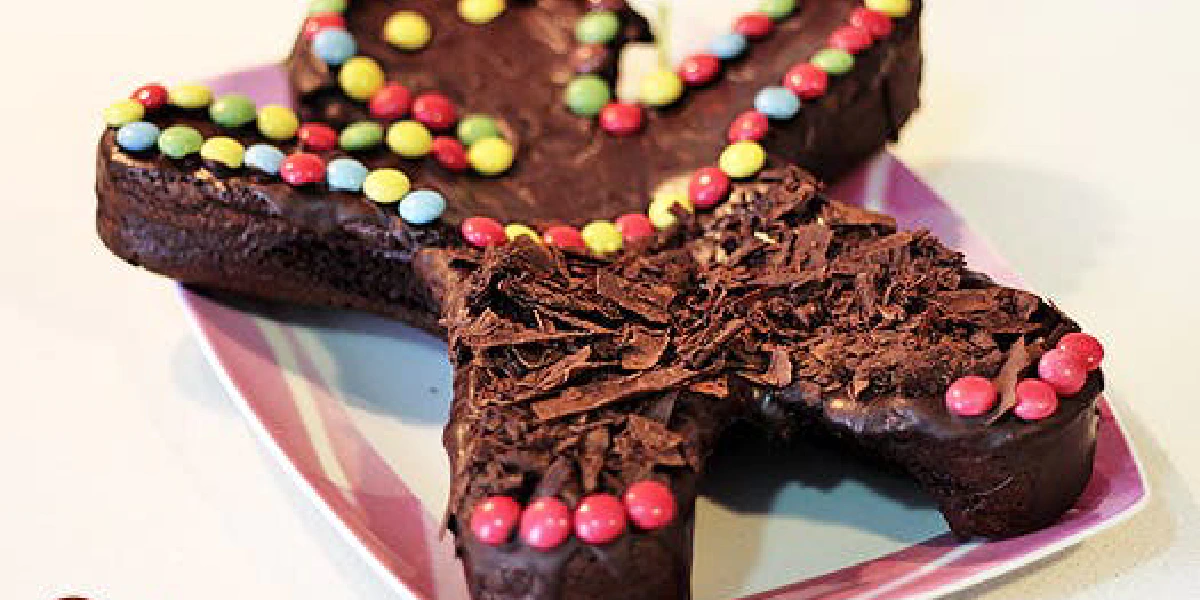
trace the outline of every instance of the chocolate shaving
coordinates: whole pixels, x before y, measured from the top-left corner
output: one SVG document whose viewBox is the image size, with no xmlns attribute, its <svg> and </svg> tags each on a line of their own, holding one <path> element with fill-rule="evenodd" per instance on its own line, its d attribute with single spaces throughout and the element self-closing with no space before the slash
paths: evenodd
<svg viewBox="0 0 1200 600">
<path fill-rule="evenodd" d="M 644 327 L 635 325 L 626 327 L 620 341 L 624 347 L 621 360 L 622 368 L 636 371 L 648 369 L 658 364 L 665 351 L 670 340 L 668 335 L 664 332 L 656 332 Z"/>
<path fill-rule="evenodd" d="M 667 391 L 696 377 L 697 372 L 677 367 L 669 367 L 659 371 L 648 371 L 629 376 L 596 382 L 579 387 L 569 389 L 552 398 L 535 403 L 531 406 L 539 421 L 549 421 L 571 415 L 589 411 L 648 393 Z"/>
<path fill-rule="evenodd" d="M 1030 357 L 1023 339 L 1019 338 L 1009 350 L 1008 357 L 996 378 L 993 381 L 999 394 L 999 404 L 988 417 L 987 424 L 991 425 L 1000 419 L 1017 405 L 1016 388 L 1021 379 L 1021 375 L 1031 364 Z"/>
</svg>

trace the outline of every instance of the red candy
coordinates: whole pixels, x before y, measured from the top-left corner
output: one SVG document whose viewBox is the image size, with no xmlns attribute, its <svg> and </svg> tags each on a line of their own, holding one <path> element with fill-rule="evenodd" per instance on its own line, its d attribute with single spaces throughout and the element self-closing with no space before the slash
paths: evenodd
<svg viewBox="0 0 1200 600">
<path fill-rule="evenodd" d="M 1104 357 L 1104 349 L 1100 342 L 1093 336 L 1082 333 L 1071 333 L 1063 337 L 1058 344 L 1057 348 L 1073 356 L 1086 367 L 1088 371 L 1098 369 Z"/>
<path fill-rule="evenodd" d="M 828 85 L 828 73 L 807 62 L 794 65 L 786 74 L 783 81 L 784 86 L 803 100 L 809 100 L 821 97 L 826 92 Z"/>
<path fill-rule="evenodd" d="M 521 509 L 518 503 L 511 498 L 504 496 L 492 496 L 479 503 L 473 511 L 470 522 L 470 527 L 474 535 L 481 543 L 492 546 L 497 546 L 505 543 L 509 540 L 521 517 Z"/>
<path fill-rule="evenodd" d="M 1043 381 L 1035 379 L 1027 379 L 1020 382 L 1016 387 L 1015 391 L 1017 403 L 1013 410 L 1016 415 L 1022 419 L 1029 421 L 1041 420 L 1055 414 L 1059 404 L 1057 395 L 1053 387 Z"/>
<path fill-rule="evenodd" d="M 412 106 L 412 111 L 415 119 L 433 130 L 444 130 L 453 126 L 457 122 L 456 108 L 449 98 L 441 94 L 435 93 L 428 93 L 417 97 Z"/>
<path fill-rule="evenodd" d="M 629 487 L 624 496 L 624 502 L 630 518 L 639 528 L 649 531 L 659 529 L 671 523 L 676 518 L 677 508 L 675 499 L 668 487 L 656 481 L 649 480 L 636 483 Z"/>
<path fill-rule="evenodd" d="M 720 169 L 716 167 L 705 167 L 694 172 L 689 184 L 689 197 L 696 208 L 705 209 L 713 207 L 724 199 L 729 192 L 730 184 L 730 178 Z"/>
<path fill-rule="evenodd" d="M 451 171 L 458 172 L 465 171 L 469 166 L 466 149 L 458 139 L 448 136 L 435 137 L 432 143 L 431 153 L 439 164 Z"/>
<path fill-rule="evenodd" d="M 988 379 L 977 376 L 966 376 L 954 382 L 946 392 L 945 401 L 947 406 L 951 413 L 961 416 L 978 416 L 986 413 L 993 408 L 997 400 L 997 391 L 993 383 Z"/>
<path fill-rule="evenodd" d="M 169 91 L 164 86 L 157 84 L 149 84 L 136 89 L 131 96 L 132 99 L 142 104 L 147 111 L 155 111 L 165 106 L 169 101 Z"/>
<path fill-rule="evenodd" d="M 461 226 L 461 230 L 464 237 L 470 244 L 482 248 L 490 246 L 502 245 L 508 241 L 504 228 L 498 221 L 485 217 L 472 217 L 464 220 Z"/>
<path fill-rule="evenodd" d="M 563 248 L 586 249 L 586 244 L 580 232 L 575 228 L 568 226 L 555 226 L 547 229 L 544 235 L 546 243 L 559 248 Z"/>
<path fill-rule="evenodd" d="M 408 114 L 412 103 L 411 94 L 407 88 L 397 82 L 387 85 L 378 91 L 369 101 L 369 109 L 371 116 L 377 119 L 388 121 L 393 121 L 401 119 Z"/>
<path fill-rule="evenodd" d="M 314 152 L 327 152 L 336 149 L 339 144 L 339 136 L 336 130 L 327 125 L 319 123 L 306 123 L 300 127 L 297 135 L 301 145 L 305 149 Z"/>
<path fill-rule="evenodd" d="M 522 515 L 520 523 L 520 534 L 523 541 L 531 547 L 541 550 L 550 550 L 563 543 L 569 536 L 571 532 L 571 515 L 565 504 L 556 498 L 547 497 L 535 500 Z"/>
<path fill-rule="evenodd" d="M 311 40 L 317 36 L 320 32 L 326 29 L 346 29 L 346 22 L 342 15 L 335 13 L 323 13 L 310 16 L 306 20 L 303 27 L 303 35 L 307 40 Z"/>
<path fill-rule="evenodd" d="M 862 28 L 853 26 L 844 26 L 834 31 L 830 36 L 828 44 L 831 48 L 840 49 L 852 54 L 858 53 L 869 47 L 873 41 L 873 36 L 866 30 Z"/>
<path fill-rule="evenodd" d="M 310 184 L 317 184 L 324 181 L 326 170 L 326 166 L 323 160 L 318 156 L 306 153 L 295 153 L 285 158 L 280 167 L 280 175 L 283 180 L 294 186 L 300 186 Z"/>
<path fill-rule="evenodd" d="M 599 117 L 601 127 L 607 132 L 616 136 L 626 136 L 637 132 L 643 127 L 643 109 L 637 104 L 615 102 L 608 104 L 602 108 Z"/>
<path fill-rule="evenodd" d="M 586 543 L 596 545 L 606 544 L 615 540 L 623 534 L 626 528 L 626 520 L 625 507 L 617 497 L 607 494 L 597 494 L 586 497 L 577 505 L 574 517 L 574 528 L 577 537 Z"/>
<path fill-rule="evenodd" d="M 742 15 L 736 19 L 733 28 L 734 32 L 742 35 L 749 39 L 757 39 L 762 38 L 770 34 L 773 28 L 773 23 L 769 16 L 764 13 L 758 12 L 753 12 Z"/>
<path fill-rule="evenodd" d="M 768 119 L 765 115 L 753 110 L 741 113 L 732 123 L 728 132 L 728 139 L 732 144 L 741 141 L 761 141 L 767 133 L 769 125 Z"/>
<path fill-rule="evenodd" d="M 891 18 L 883 13 L 862 7 L 854 10 L 851 14 L 849 22 L 852 26 L 860 28 L 866 31 L 876 40 L 887 37 L 891 33 L 893 26 Z"/>
<path fill-rule="evenodd" d="M 622 216 L 616 219 L 615 225 L 622 235 L 625 242 L 631 242 L 636 240 L 654 235 L 657 231 L 646 214 L 631 213 Z"/>
<path fill-rule="evenodd" d="M 1054 349 L 1045 353 L 1039 361 L 1038 370 L 1039 376 L 1047 383 L 1061 396 L 1071 396 L 1078 393 L 1083 387 L 1086 382 L 1088 372 L 1085 363 L 1072 354 L 1060 349 Z"/>
<path fill-rule="evenodd" d="M 712 82 L 720 72 L 720 60 L 715 54 L 701 53 L 688 56 L 680 66 L 678 73 L 685 83 L 692 86 L 701 86 Z"/>
</svg>

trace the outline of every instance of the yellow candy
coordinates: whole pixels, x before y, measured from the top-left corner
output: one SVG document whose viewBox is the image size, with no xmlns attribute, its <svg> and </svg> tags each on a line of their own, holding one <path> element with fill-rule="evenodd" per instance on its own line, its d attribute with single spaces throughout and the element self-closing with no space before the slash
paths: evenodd
<svg viewBox="0 0 1200 600">
<path fill-rule="evenodd" d="M 468 22 L 473 24 L 480 25 L 488 23 L 497 18 L 506 9 L 505 0 L 460 0 L 458 7 L 458 11 L 461 17 Z"/>
<path fill-rule="evenodd" d="M 387 135 L 387 145 L 397 154 L 406 158 L 417 158 L 425 156 L 430 152 L 432 147 L 433 137 L 429 130 L 422 124 L 411 120 L 394 123 L 389 129 Z"/>
<path fill-rule="evenodd" d="M 500 174 L 508 170 L 514 162 L 515 152 L 511 144 L 502 138 L 487 138 L 478 141 L 469 148 L 468 155 L 468 160 L 475 170 L 481 174 L 491 176 Z"/>
<path fill-rule="evenodd" d="M 350 58 L 342 67 L 339 74 L 339 81 L 342 88 L 350 98 L 360 101 L 367 101 L 377 92 L 384 87 L 386 76 L 381 66 L 372 58 L 361 56 Z"/>
<path fill-rule="evenodd" d="M 659 70 L 647 74 L 642 80 L 639 94 L 642 102 L 650 106 L 661 107 L 672 104 L 681 97 L 683 90 L 683 82 L 677 74 L 668 70 Z"/>
<path fill-rule="evenodd" d="M 695 211 L 690 199 L 686 193 L 682 192 L 663 191 L 655 194 L 647 212 L 649 218 L 653 225 L 660 230 L 665 230 L 675 225 L 678 220 L 671 209 L 677 205 L 690 213 Z"/>
<path fill-rule="evenodd" d="M 207 140 L 201 147 L 200 154 L 203 159 L 219 163 L 229 168 L 234 169 L 240 168 L 243 164 L 245 153 L 245 147 L 236 140 L 226 137 L 215 137 Z"/>
<path fill-rule="evenodd" d="M 523 224 L 516 223 L 507 225 L 504 229 L 507 239 L 511 241 L 515 240 L 519 237 L 528 237 L 539 243 L 543 242 L 541 236 L 533 229 Z"/>
<path fill-rule="evenodd" d="M 419 50 L 425 47 L 430 41 L 432 32 L 428 21 L 419 13 L 412 11 L 399 11 L 392 15 L 386 22 L 384 28 L 384 36 L 387 41 L 400 49 L 412 51 Z"/>
<path fill-rule="evenodd" d="M 912 8 L 912 4 L 911 0 L 866 0 L 865 4 L 867 8 L 883 13 L 891 17 L 896 18 L 904 17 L 909 14 Z"/>
<path fill-rule="evenodd" d="M 119 127 L 142 120 L 145 115 L 145 106 L 135 100 L 125 99 L 114 103 L 105 109 L 103 113 L 103 117 L 107 125 L 111 127 Z"/>
<path fill-rule="evenodd" d="M 741 141 L 726 147 L 719 159 L 719 166 L 726 174 L 735 179 L 742 179 L 750 177 L 756 174 L 764 167 L 766 160 L 766 154 L 764 150 L 758 143 L 751 141 Z"/>
<path fill-rule="evenodd" d="M 594 254 L 601 255 L 607 255 L 620 251 L 623 246 L 623 235 L 616 225 L 608 221 L 594 221 L 585 226 L 581 231 L 581 235 L 585 243 Z"/>
<path fill-rule="evenodd" d="M 281 141 L 287 140 L 295 136 L 300 126 L 299 120 L 295 112 L 289 108 L 278 105 L 268 105 L 260 109 L 257 119 L 258 129 L 264 136 L 272 140 Z"/>
<path fill-rule="evenodd" d="M 184 84 L 173 87 L 169 90 L 169 96 L 171 104 L 181 108 L 190 109 L 198 109 L 206 107 L 212 103 L 213 97 L 211 89 L 206 86 L 198 84 Z"/>
<path fill-rule="evenodd" d="M 400 201 L 411 189 L 410 181 L 406 174 L 396 169 L 384 168 L 373 171 L 368 175 L 363 184 L 363 191 L 370 200 L 382 204 L 393 204 Z"/>
</svg>

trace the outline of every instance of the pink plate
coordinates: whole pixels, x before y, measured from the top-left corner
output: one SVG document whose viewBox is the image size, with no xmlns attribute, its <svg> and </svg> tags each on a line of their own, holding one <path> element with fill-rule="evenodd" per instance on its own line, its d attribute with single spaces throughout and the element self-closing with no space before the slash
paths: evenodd
<svg viewBox="0 0 1200 600">
<path fill-rule="evenodd" d="M 256 305 L 249 311 L 181 288 L 180 297 L 206 353 L 232 397 L 280 462 L 348 540 L 406 599 L 465 600 L 465 584 L 449 538 L 439 526 L 449 477 L 438 435 L 449 399 L 449 369 L 441 342 L 403 326 L 367 316 Z M 696 598 L 808 599 L 813 598 L 932 598 L 995 577 L 1063 549 L 1127 519 L 1144 505 L 1149 494 L 1142 471 L 1112 408 L 1104 400 L 1094 475 L 1080 502 L 1053 528 L 1012 540 L 959 542 L 950 537 L 935 510 L 904 482 L 829 456 L 819 460 L 755 458 L 763 468 L 714 467 L 713 483 L 697 511 Z M 836 188 L 836 197 L 894 214 L 905 228 L 926 227 L 965 253 L 975 267 L 1008 284 L 1021 285 L 1021 279 L 950 208 L 901 164 L 885 153 Z M 244 91 L 262 102 L 287 102 L 287 82 L 277 67 L 267 67 L 226 76 L 215 82 L 216 91 Z"/>
</svg>

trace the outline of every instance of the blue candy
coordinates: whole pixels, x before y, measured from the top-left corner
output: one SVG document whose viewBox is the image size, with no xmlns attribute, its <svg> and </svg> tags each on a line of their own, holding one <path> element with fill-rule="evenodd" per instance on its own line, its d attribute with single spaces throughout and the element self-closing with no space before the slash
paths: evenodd
<svg viewBox="0 0 1200 600">
<path fill-rule="evenodd" d="M 327 169 L 327 181 L 332 191 L 360 192 L 364 183 L 370 171 L 359 161 L 349 158 L 340 158 L 329 162 Z"/>
<path fill-rule="evenodd" d="M 117 132 L 117 142 L 122 149 L 129 152 L 143 152 L 155 147 L 161 134 L 161 130 L 153 124 L 141 120 L 123 125 Z"/>
<path fill-rule="evenodd" d="M 286 157 L 283 152 L 273 146 L 262 144 L 258 144 L 249 148 L 246 152 L 244 159 L 246 165 L 253 168 L 271 175 L 278 175 L 282 163 Z"/>
<path fill-rule="evenodd" d="M 801 106 L 799 98 L 791 91 L 783 87 L 774 86 L 761 89 L 754 99 L 754 105 L 756 110 L 772 119 L 785 120 L 793 118 L 798 112 Z"/>
<path fill-rule="evenodd" d="M 313 39 L 312 46 L 314 53 L 326 63 L 333 66 L 339 66 L 357 54 L 357 45 L 353 36 L 344 30 L 330 28 L 322 31 Z"/>
<path fill-rule="evenodd" d="M 719 36 L 712 40 L 709 45 L 709 51 L 722 60 L 729 60 L 739 56 L 747 49 L 747 39 L 742 35 L 735 33 L 727 33 Z"/>
<path fill-rule="evenodd" d="M 401 201 L 398 206 L 398 211 L 401 218 L 409 224 L 418 225 L 426 225 L 438 219 L 446 209 L 446 201 L 440 193 L 430 190 L 418 190 L 409 193 Z"/>
</svg>

